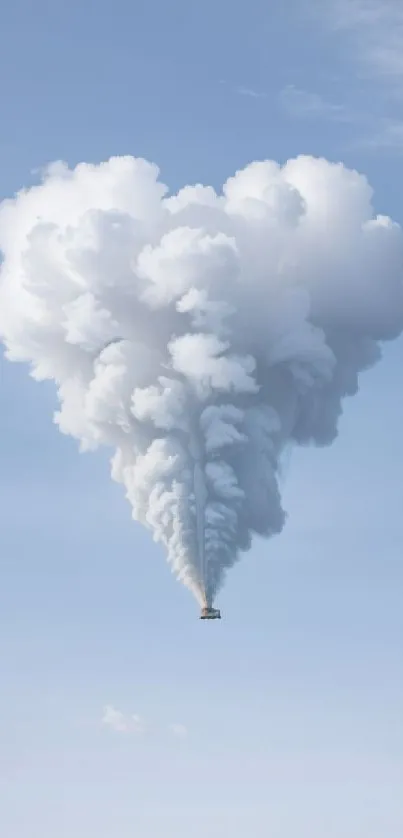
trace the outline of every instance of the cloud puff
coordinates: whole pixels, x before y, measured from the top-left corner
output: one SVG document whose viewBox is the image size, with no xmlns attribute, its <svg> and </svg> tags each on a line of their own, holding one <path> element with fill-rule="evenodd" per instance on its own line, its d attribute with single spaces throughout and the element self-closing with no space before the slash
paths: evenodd
<svg viewBox="0 0 403 838">
<path fill-rule="evenodd" d="M 111 705 L 106 705 L 103 712 L 102 721 L 103 725 L 118 733 L 129 734 L 135 734 L 140 735 L 144 733 L 146 729 L 145 722 L 139 715 L 133 714 L 125 714 L 115 708 Z"/>
<path fill-rule="evenodd" d="M 123 485 L 135 519 L 147 526 L 164 546 L 173 571 L 192 592 L 201 606 L 212 603 L 230 567 L 249 549 L 255 534 L 270 537 L 282 531 L 286 518 L 278 479 L 282 452 L 291 445 L 330 444 L 337 435 L 344 400 L 358 392 L 360 375 L 380 359 L 382 342 L 398 337 L 403 328 L 403 238 L 401 226 L 373 210 L 371 188 L 366 178 L 342 165 L 304 155 L 280 164 L 272 160 L 254 161 L 228 179 L 219 192 L 199 184 L 188 186 L 168 198 L 156 165 L 130 157 L 116 157 L 99 165 L 80 164 L 73 171 L 62 165 L 48 169 L 43 182 L 0 205 L 0 246 L 4 254 L 0 290 L 0 332 L 10 359 L 30 362 L 34 378 L 55 380 L 61 407 L 55 419 L 62 431 L 79 439 L 83 450 L 103 444 L 113 449 L 112 477 Z M 138 731 L 140 721 L 109 708 L 106 719 L 117 729 Z"/>
</svg>

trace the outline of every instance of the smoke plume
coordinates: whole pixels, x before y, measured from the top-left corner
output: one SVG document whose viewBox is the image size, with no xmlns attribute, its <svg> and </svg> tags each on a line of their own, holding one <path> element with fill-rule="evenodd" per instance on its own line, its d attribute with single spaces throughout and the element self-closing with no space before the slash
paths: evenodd
<svg viewBox="0 0 403 838">
<path fill-rule="evenodd" d="M 113 447 L 112 477 L 124 485 L 135 518 L 147 526 L 164 546 L 173 571 L 202 604 L 211 604 L 228 568 L 249 548 L 254 532 L 267 537 L 280 532 L 285 522 L 277 478 L 280 454 L 289 443 L 327 445 L 335 438 L 344 397 L 357 393 L 359 373 L 379 360 L 381 342 L 395 338 L 403 329 L 403 240 L 401 228 L 387 217 L 373 215 L 371 188 L 362 175 L 325 160 L 301 156 L 281 166 L 272 161 L 254 162 L 228 180 L 219 194 L 211 186 L 187 186 L 169 197 L 155 164 L 128 156 L 113 158 L 100 165 L 79 164 L 74 170 L 59 162 L 46 169 L 42 182 L 0 205 L 0 245 L 3 255 L 0 290 L 0 333 L 10 360 L 30 363 L 34 378 L 55 380 L 61 408 L 54 417 L 61 431 L 79 439 L 82 451 L 103 444 Z"/>
</svg>

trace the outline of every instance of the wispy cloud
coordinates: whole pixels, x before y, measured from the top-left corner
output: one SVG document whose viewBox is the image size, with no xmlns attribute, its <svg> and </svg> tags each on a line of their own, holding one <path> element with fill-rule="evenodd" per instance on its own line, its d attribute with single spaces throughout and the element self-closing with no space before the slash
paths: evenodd
<svg viewBox="0 0 403 838">
<path fill-rule="evenodd" d="M 349 112 L 344 105 L 331 102 L 327 100 L 318 93 L 304 90 L 299 88 L 294 85 L 287 85 L 280 93 L 280 103 L 283 109 L 292 116 L 300 118 L 311 118 L 330 119 L 335 121 L 348 122 L 355 121 L 355 115 Z"/>
<path fill-rule="evenodd" d="M 240 86 L 235 89 L 238 95 L 255 99 L 261 99 L 266 98 L 266 93 L 258 91 L 252 88 L 244 86 Z"/>
<path fill-rule="evenodd" d="M 327 3 L 316 2 L 315 7 L 321 17 L 325 16 L 328 24 L 334 31 L 346 33 L 351 39 L 354 53 L 362 65 L 370 74 L 390 83 L 401 83 L 403 76 L 403 3 L 399 0 L 331 0 Z"/>
<path fill-rule="evenodd" d="M 224 79 L 220 79 L 219 84 L 225 87 L 227 87 L 230 93 L 249 98 L 258 100 L 266 98 L 266 93 L 245 85 L 237 85 Z"/>
<path fill-rule="evenodd" d="M 361 79 L 365 78 L 373 85 L 376 81 L 379 92 L 383 94 L 378 102 L 383 102 L 383 110 L 387 106 L 390 113 L 376 117 L 373 113 L 365 112 L 357 115 L 356 121 L 361 127 L 360 134 L 352 145 L 367 151 L 399 153 L 403 152 L 403 119 L 390 104 L 402 96 L 403 70 L 403 0 L 327 0 L 307 0 L 315 10 L 315 14 L 321 18 L 334 33 L 342 37 L 343 55 L 349 50 L 351 59 L 357 62 Z"/>
<path fill-rule="evenodd" d="M 403 152 L 403 120 L 386 117 L 378 117 L 360 110 L 353 110 L 345 105 L 330 102 L 318 94 L 300 89 L 293 85 L 289 85 L 279 93 L 281 107 L 291 116 L 297 119 L 326 120 L 348 124 L 356 126 L 356 137 L 347 146 L 367 151 L 375 151 Z"/>
<path fill-rule="evenodd" d="M 139 716 L 135 714 L 125 714 L 115 708 L 111 705 L 106 705 L 103 712 L 102 723 L 115 732 L 126 734 L 135 734 L 140 735 L 144 733 L 146 728 L 144 720 Z"/>
<path fill-rule="evenodd" d="M 403 120 L 385 119 L 381 119 L 372 129 L 358 139 L 355 145 L 364 150 L 373 151 L 398 152 L 403 153 Z"/>
<path fill-rule="evenodd" d="M 187 737 L 188 731 L 185 725 L 178 723 L 173 723 L 175 724 L 171 724 L 169 728 L 171 732 L 175 737 L 183 739 Z"/>
</svg>

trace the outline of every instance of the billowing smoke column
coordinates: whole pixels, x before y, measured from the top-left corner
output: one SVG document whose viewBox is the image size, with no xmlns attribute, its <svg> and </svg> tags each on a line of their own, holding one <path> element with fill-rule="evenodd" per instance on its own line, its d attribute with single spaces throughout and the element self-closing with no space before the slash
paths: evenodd
<svg viewBox="0 0 403 838">
<path fill-rule="evenodd" d="M 0 289 L 0 333 L 12 361 L 30 361 L 34 378 L 56 381 L 61 407 L 55 418 L 61 431 L 79 439 L 82 449 L 113 445 L 112 476 L 124 485 L 136 519 L 147 525 L 165 546 L 172 569 L 202 604 L 211 605 L 226 571 L 249 546 L 254 532 L 268 537 L 281 531 L 285 520 L 277 480 L 279 458 L 286 443 L 327 445 L 335 438 L 343 398 L 357 392 L 359 373 L 380 358 L 380 342 L 396 337 L 403 328 L 403 241 L 401 228 L 386 217 L 373 215 L 370 186 L 362 176 L 325 160 L 302 156 L 281 166 L 271 161 L 252 163 L 226 182 L 220 195 L 212 187 L 188 186 L 169 198 L 155 166 L 141 159 L 121 156 L 99 165 L 82 164 L 72 171 L 59 162 L 48 168 L 41 183 L 0 206 L 0 246 L 4 255 Z"/>
</svg>

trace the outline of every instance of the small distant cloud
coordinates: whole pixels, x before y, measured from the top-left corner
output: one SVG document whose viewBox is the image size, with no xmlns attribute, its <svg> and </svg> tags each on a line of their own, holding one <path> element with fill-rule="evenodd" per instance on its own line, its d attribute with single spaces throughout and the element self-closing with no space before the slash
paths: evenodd
<svg viewBox="0 0 403 838">
<path fill-rule="evenodd" d="M 289 115 L 300 118 L 311 118 L 330 119 L 335 121 L 348 122 L 355 121 L 353 116 L 344 105 L 339 104 L 328 101 L 318 93 L 304 90 L 297 87 L 291 84 L 286 86 L 280 93 L 279 97 L 281 106 Z"/>
<path fill-rule="evenodd" d="M 241 96 L 257 99 L 261 99 L 266 97 L 266 93 L 258 91 L 252 88 L 244 86 L 236 87 L 236 92 Z"/>
<path fill-rule="evenodd" d="M 223 86 L 228 88 L 230 92 L 245 97 L 255 99 L 262 99 L 266 98 L 266 93 L 258 90 L 252 87 L 247 86 L 243 85 L 237 85 L 230 82 L 224 79 L 220 79 L 219 84 Z"/>
<path fill-rule="evenodd" d="M 115 708 L 111 705 L 106 705 L 104 709 L 102 720 L 103 725 L 118 733 L 131 734 L 135 734 L 139 735 L 145 733 L 145 724 L 143 719 L 139 716 L 135 714 L 125 714 Z"/>
<path fill-rule="evenodd" d="M 171 733 L 178 738 L 179 738 L 183 739 L 187 737 L 188 731 L 185 725 L 178 723 L 174 723 L 176 724 L 171 724 L 169 730 L 170 728 Z"/>
<path fill-rule="evenodd" d="M 129 735 L 141 735 L 145 733 L 148 728 L 143 718 L 136 714 L 128 714 L 123 712 L 112 705 L 108 704 L 103 708 L 102 725 L 117 733 Z M 185 739 L 188 734 L 188 728 L 183 724 L 178 722 L 167 725 L 171 735 L 178 739 Z"/>
</svg>

